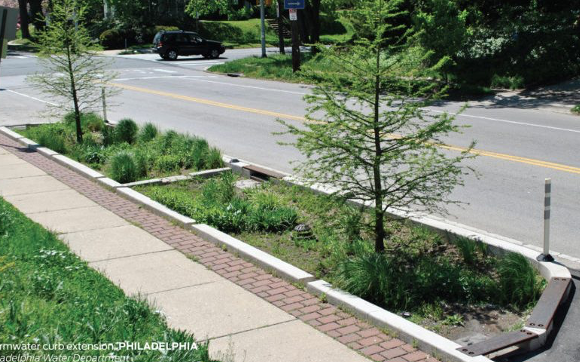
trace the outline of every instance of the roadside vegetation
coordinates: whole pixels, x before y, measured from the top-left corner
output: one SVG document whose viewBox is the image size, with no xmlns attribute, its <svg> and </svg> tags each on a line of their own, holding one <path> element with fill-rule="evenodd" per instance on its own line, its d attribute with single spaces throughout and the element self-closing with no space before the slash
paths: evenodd
<svg viewBox="0 0 580 362">
<path fill-rule="evenodd" d="M 181 174 L 202 170 L 223 167 L 222 155 L 218 149 L 210 146 L 204 139 L 171 131 L 161 132 L 155 125 L 148 123 L 140 127 L 131 119 L 123 119 L 114 128 L 107 124 L 95 113 L 82 114 L 81 121 L 84 138 L 82 143 L 76 142 L 74 115 L 68 113 L 60 123 L 31 126 L 25 130 L 19 130 L 22 134 L 44 146 L 79 161 L 121 183 L 126 183 L 144 179 Z"/>
<path fill-rule="evenodd" d="M 11 345 L 72 343 L 85 344 L 114 343 L 124 341 L 145 343 L 158 342 L 174 343 L 195 342 L 194 336 L 186 332 L 170 329 L 161 313 L 154 310 L 145 300 L 126 297 L 120 289 L 76 256 L 53 234 L 27 218 L 0 197 L 0 341 Z M 158 360 L 179 362 L 194 361 L 209 362 L 208 344 L 200 343 L 197 350 L 184 350 L 168 351 L 163 355 L 156 351 L 133 351 L 128 349 L 117 351 L 90 351 L 82 352 L 77 350 L 23 351 L 0 350 L 0 355 L 12 358 L 51 358 L 64 357 L 71 359 L 74 354 L 93 358 L 114 356 L 127 357 L 136 362 Z"/>
<path fill-rule="evenodd" d="M 178 212 L 215 227 L 338 286 L 369 301 L 397 312 L 407 311 L 417 315 L 420 322 L 422 318 L 433 318 L 433 309 L 442 311 L 436 317 L 438 323 L 442 323 L 449 317 L 455 315 L 454 304 L 478 306 L 492 304 L 497 308 L 508 308 L 514 311 L 523 311 L 534 305 L 541 293 L 545 282 L 525 258 L 517 254 L 508 254 L 502 257 L 491 255 L 483 245 L 464 238 L 447 243 L 439 234 L 403 221 L 396 221 L 385 216 L 385 226 L 390 236 L 383 253 L 375 253 L 373 229 L 363 226 L 375 216 L 367 210 L 357 208 L 336 197 L 319 195 L 300 187 L 266 182 L 255 188 L 240 190 L 235 187 L 235 177 L 226 172 L 221 176 L 206 180 L 196 180 L 161 186 L 140 186 L 135 189 Z"/>
</svg>

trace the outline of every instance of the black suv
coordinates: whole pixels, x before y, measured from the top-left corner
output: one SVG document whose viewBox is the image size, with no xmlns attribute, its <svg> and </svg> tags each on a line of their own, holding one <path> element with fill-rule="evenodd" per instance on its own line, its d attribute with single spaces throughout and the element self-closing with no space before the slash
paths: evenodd
<svg viewBox="0 0 580 362">
<path fill-rule="evenodd" d="M 161 31 L 156 34 L 153 41 L 153 45 L 156 51 L 163 59 L 176 60 L 178 56 L 193 55 L 202 55 L 206 58 L 218 58 L 221 54 L 225 52 L 225 47 L 219 42 L 204 39 L 194 32 L 178 31 Z"/>
</svg>

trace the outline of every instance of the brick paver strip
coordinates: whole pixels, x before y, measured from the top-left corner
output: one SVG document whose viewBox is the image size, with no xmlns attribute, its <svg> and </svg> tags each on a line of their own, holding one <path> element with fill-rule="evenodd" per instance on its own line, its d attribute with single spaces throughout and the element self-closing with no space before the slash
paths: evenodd
<svg viewBox="0 0 580 362">
<path fill-rule="evenodd" d="M 130 222 L 138 225 L 146 231 L 180 251 L 229 280 L 309 324 L 321 332 L 358 351 L 372 360 L 392 362 L 400 361 L 429 362 L 437 360 L 405 343 L 395 339 L 364 322 L 326 303 L 285 281 L 270 274 L 251 263 L 233 255 L 187 231 L 150 212 L 70 170 L 36 152 L 30 151 L 4 135 L 0 135 L 0 146 L 59 180 L 97 203 Z"/>
</svg>

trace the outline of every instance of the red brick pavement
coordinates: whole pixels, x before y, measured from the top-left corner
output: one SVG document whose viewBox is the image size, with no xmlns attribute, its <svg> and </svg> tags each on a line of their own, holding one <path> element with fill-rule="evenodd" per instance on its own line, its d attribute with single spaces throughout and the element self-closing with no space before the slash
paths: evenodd
<svg viewBox="0 0 580 362">
<path fill-rule="evenodd" d="M 436 359 L 404 342 L 392 337 L 363 321 L 327 303 L 299 288 L 226 251 L 157 215 L 85 178 L 36 152 L 29 151 L 4 135 L 0 135 L 0 146 L 49 174 L 90 199 L 128 221 L 138 225 L 146 231 L 189 256 L 193 256 L 198 262 L 231 281 L 271 303 L 331 337 L 375 361 L 404 362 L 436 362 Z"/>
</svg>

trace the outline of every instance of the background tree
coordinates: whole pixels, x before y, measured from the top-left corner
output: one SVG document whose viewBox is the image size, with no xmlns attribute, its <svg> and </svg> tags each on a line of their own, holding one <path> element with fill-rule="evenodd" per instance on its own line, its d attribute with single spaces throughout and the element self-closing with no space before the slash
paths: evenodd
<svg viewBox="0 0 580 362">
<path fill-rule="evenodd" d="M 58 98 L 63 103 L 59 107 L 59 111 L 73 111 L 75 116 L 77 142 L 81 143 L 83 139 L 81 124 L 81 113 L 97 109 L 102 103 L 102 89 L 109 96 L 115 92 L 106 84 L 117 75 L 107 70 L 109 62 L 95 52 L 98 48 L 93 42 L 83 24 L 86 13 L 86 6 L 80 6 L 76 0 L 59 0 L 53 2 L 53 9 L 49 25 L 38 35 L 40 62 L 43 67 L 43 72 L 30 76 L 29 81 L 40 88 L 46 93 Z"/>
<path fill-rule="evenodd" d="M 453 117 L 447 114 L 433 114 L 424 109 L 428 101 L 438 96 L 433 84 L 422 81 L 420 75 L 407 72 L 405 66 L 406 59 L 402 48 L 410 31 L 402 31 L 402 25 L 396 25 L 399 17 L 409 15 L 400 9 L 404 0 L 366 0 L 359 2 L 355 11 L 360 19 L 364 19 L 367 37 L 360 36 L 356 42 L 347 48 L 336 47 L 321 49 L 321 53 L 334 69 L 342 69 L 340 73 L 325 75 L 307 68 L 303 72 L 308 79 L 316 84 L 312 94 L 305 97 L 309 104 L 308 123 L 304 126 L 295 126 L 282 121 L 290 135 L 298 137 L 294 145 L 308 158 L 295 169 L 306 181 L 339 188 L 336 195 L 373 204 L 373 224 L 376 252 L 383 252 L 388 235 L 384 225 L 386 210 L 390 208 L 409 208 L 424 211 L 444 211 L 444 204 L 454 202 L 447 197 L 454 187 L 461 184 L 463 175 L 471 169 L 461 166 L 461 162 L 471 154 L 467 151 L 451 157 L 437 145 L 442 143 L 441 137 L 460 130 L 453 122 Z M 409 68 L 417 68 L 418 64 L 409 64 Z"/>
<path fill-rule="evenodd" d="M 439 63 L 439 67 L 447 80 L 449 74 L 457 63 L 457 54 L 465 45 L 469 32 L 466 23 L 468 15 L 468 10 L 460 11 L 455 1 L 449 0 L 429 0 L 423 9 L 419 9 L 414 18 L 418 32 L 417 37 L 420 45 L 429 52 L 428 57 L 430 67 Z"/>
<path fill-rule="evenodd" d="M 29 29 L 28 5 L 28 4 L 27 0 L 18 0 L 19 10 L 20 22 L 22 37 L 25 39 L 30 39 L 31 35 Z"/>
</svg>

